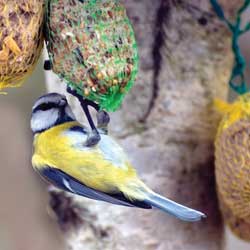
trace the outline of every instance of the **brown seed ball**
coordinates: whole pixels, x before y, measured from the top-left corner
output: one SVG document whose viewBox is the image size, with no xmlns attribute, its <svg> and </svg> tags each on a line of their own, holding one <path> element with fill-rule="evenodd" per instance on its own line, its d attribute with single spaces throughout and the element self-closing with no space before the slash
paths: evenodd
<svg viewBox="0 0 250 250">
<path fill-rule="evenodd" d="M 237 236 L 245 240 L 250 240 L 250 118 L 244 117 L 237 120 L 224 129 L 220 129 L 216 139 L 215 147 L 216 165 L 216 179 L 218 196 L 222 213 L 225 221 Z M 227 122 L 227 116 L 222 122 L 220 127 L 223 127 Z"/>
<path fill-rule="evenodd" d="M 134 83 L 138 67 L 138 52 L 133 29 L 127 16 L 124 6 L 118 0 L 87 0 L 83 1 L 55 0 L 50 0 L 46 7 L 46 20 L 47 46 L 53 67 L 53 71 L 57 74 L 80 94 L 98 103 L 103 108 L 109 111 L 115 111 L 120 105 L 125 94 L 131 87 Z"/>
<path fill-rule="evenodd" d="M 20 85 L 25 78 L 27 76 L 31 73 L 40 55 L 43 44 L 42 28 L 44 12 L 44 0 L 0 0 L 0 25 L 1 29 L 0 36 L 0 89 L 8 87 L 14 87 Z"/>
</svg>

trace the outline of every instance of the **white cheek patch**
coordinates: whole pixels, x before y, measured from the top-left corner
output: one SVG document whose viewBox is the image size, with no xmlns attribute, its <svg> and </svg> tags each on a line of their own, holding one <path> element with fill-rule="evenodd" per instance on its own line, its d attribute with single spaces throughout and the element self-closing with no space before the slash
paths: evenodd
<svg viewBox="0 0 250 250">
<path fill-rule="evenodd" d="M 48 128 L 54 125 L 57 121 L 59 117 L 59 110 L 54 108 L 47 111 L 38 111 L 33 114 L 31 120 L 31 128 L 34 133 Z"/>
</svg>

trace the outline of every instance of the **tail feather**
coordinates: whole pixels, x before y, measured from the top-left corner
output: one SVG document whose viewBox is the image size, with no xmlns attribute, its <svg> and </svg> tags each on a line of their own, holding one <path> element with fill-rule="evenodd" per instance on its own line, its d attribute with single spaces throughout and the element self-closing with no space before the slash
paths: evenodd
<svg viewBox="0 0 250 250">
<path fill-rule="evenodd" d="M 145 202 L 153 207 L 157 208 L 174 216 L 184 221 L 187 221 L 192 222 L 201 220 L 201 219 L 206 217 L 206 215 L 201 212 L 198 211 L 187 207 L 177 203 L 173 201 L 154 193 L 149 195 Z"/>
</svg>

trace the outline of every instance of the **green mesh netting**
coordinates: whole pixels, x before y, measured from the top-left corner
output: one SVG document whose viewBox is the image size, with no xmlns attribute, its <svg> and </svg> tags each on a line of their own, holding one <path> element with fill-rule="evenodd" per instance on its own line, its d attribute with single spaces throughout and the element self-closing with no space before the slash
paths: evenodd
<svg viewBox="0 0 250 250">
<path fill-rule="evenodd" d="M 245 73 L 246 67 L 246 61 L 244 57 L 241 52 L 241 50 L 239 44 L 239 40 L 242 35 L 250 30 L 250 22 L 248 21 L 246 25 L 242 29 L 242 16 L 245 11 L 250 8 L 250 0 L 244 0 L 243 4 L 242 5 L 238 10 L 236 14 L 236 19 L 234 23 L 231 22 L 225 17 L 224 12 L 220 4 L 215 0 L 210 0 L 211 3 L 214 10 L 219 18 L 226 23 L 232 34 L 232 50 L 234 54 L 235 60 L 230 79 L 229 83 L 231 88 L 237 92 L 239 94 L 243 94 L 247 92 L 248 91 L 244 73 Z M 237 78 L 241 82 L 237 83 Z"/>
<path fill-rule="evenodd" d="M 115 111 L 120 105 L 124 96 L 134 83 L 138 68 L 138 51 L 132 27 L 128 18 L 124 7 L 116 0 L 47 0 L 46 9 L 46 33 L 47 47 L 53 71 L 69 85 L 75 89 L 80 94 L 86 98 L 97 102 L 101 108 L 110 111 Z"/>
</svg>

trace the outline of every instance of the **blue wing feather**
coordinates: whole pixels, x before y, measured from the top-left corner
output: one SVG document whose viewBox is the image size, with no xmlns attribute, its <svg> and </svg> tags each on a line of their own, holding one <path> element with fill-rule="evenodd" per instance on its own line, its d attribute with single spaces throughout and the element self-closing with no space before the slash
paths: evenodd
<svg viewBox="0 0 250 250">
<path fill-rule="evenodd" d="M 48 166 L 39 171 L 39 173 L 44 177 L 51 183 L 63 190 L 83 196 L 92 199 L 108 202 L 113 204 L 127 206 L 132 207 L 134 206 L 142 208 L 148 208 L 146 209 L 153 208 L 149 205 L 143 201 L 131 201 L 126 198 L 121 192 L 113 193 L 109 194 L 98 191 L 88 187 L 72 177 L 68 175 L 64 172 L 58 169 L 53 168 Z"/>
</svg>

